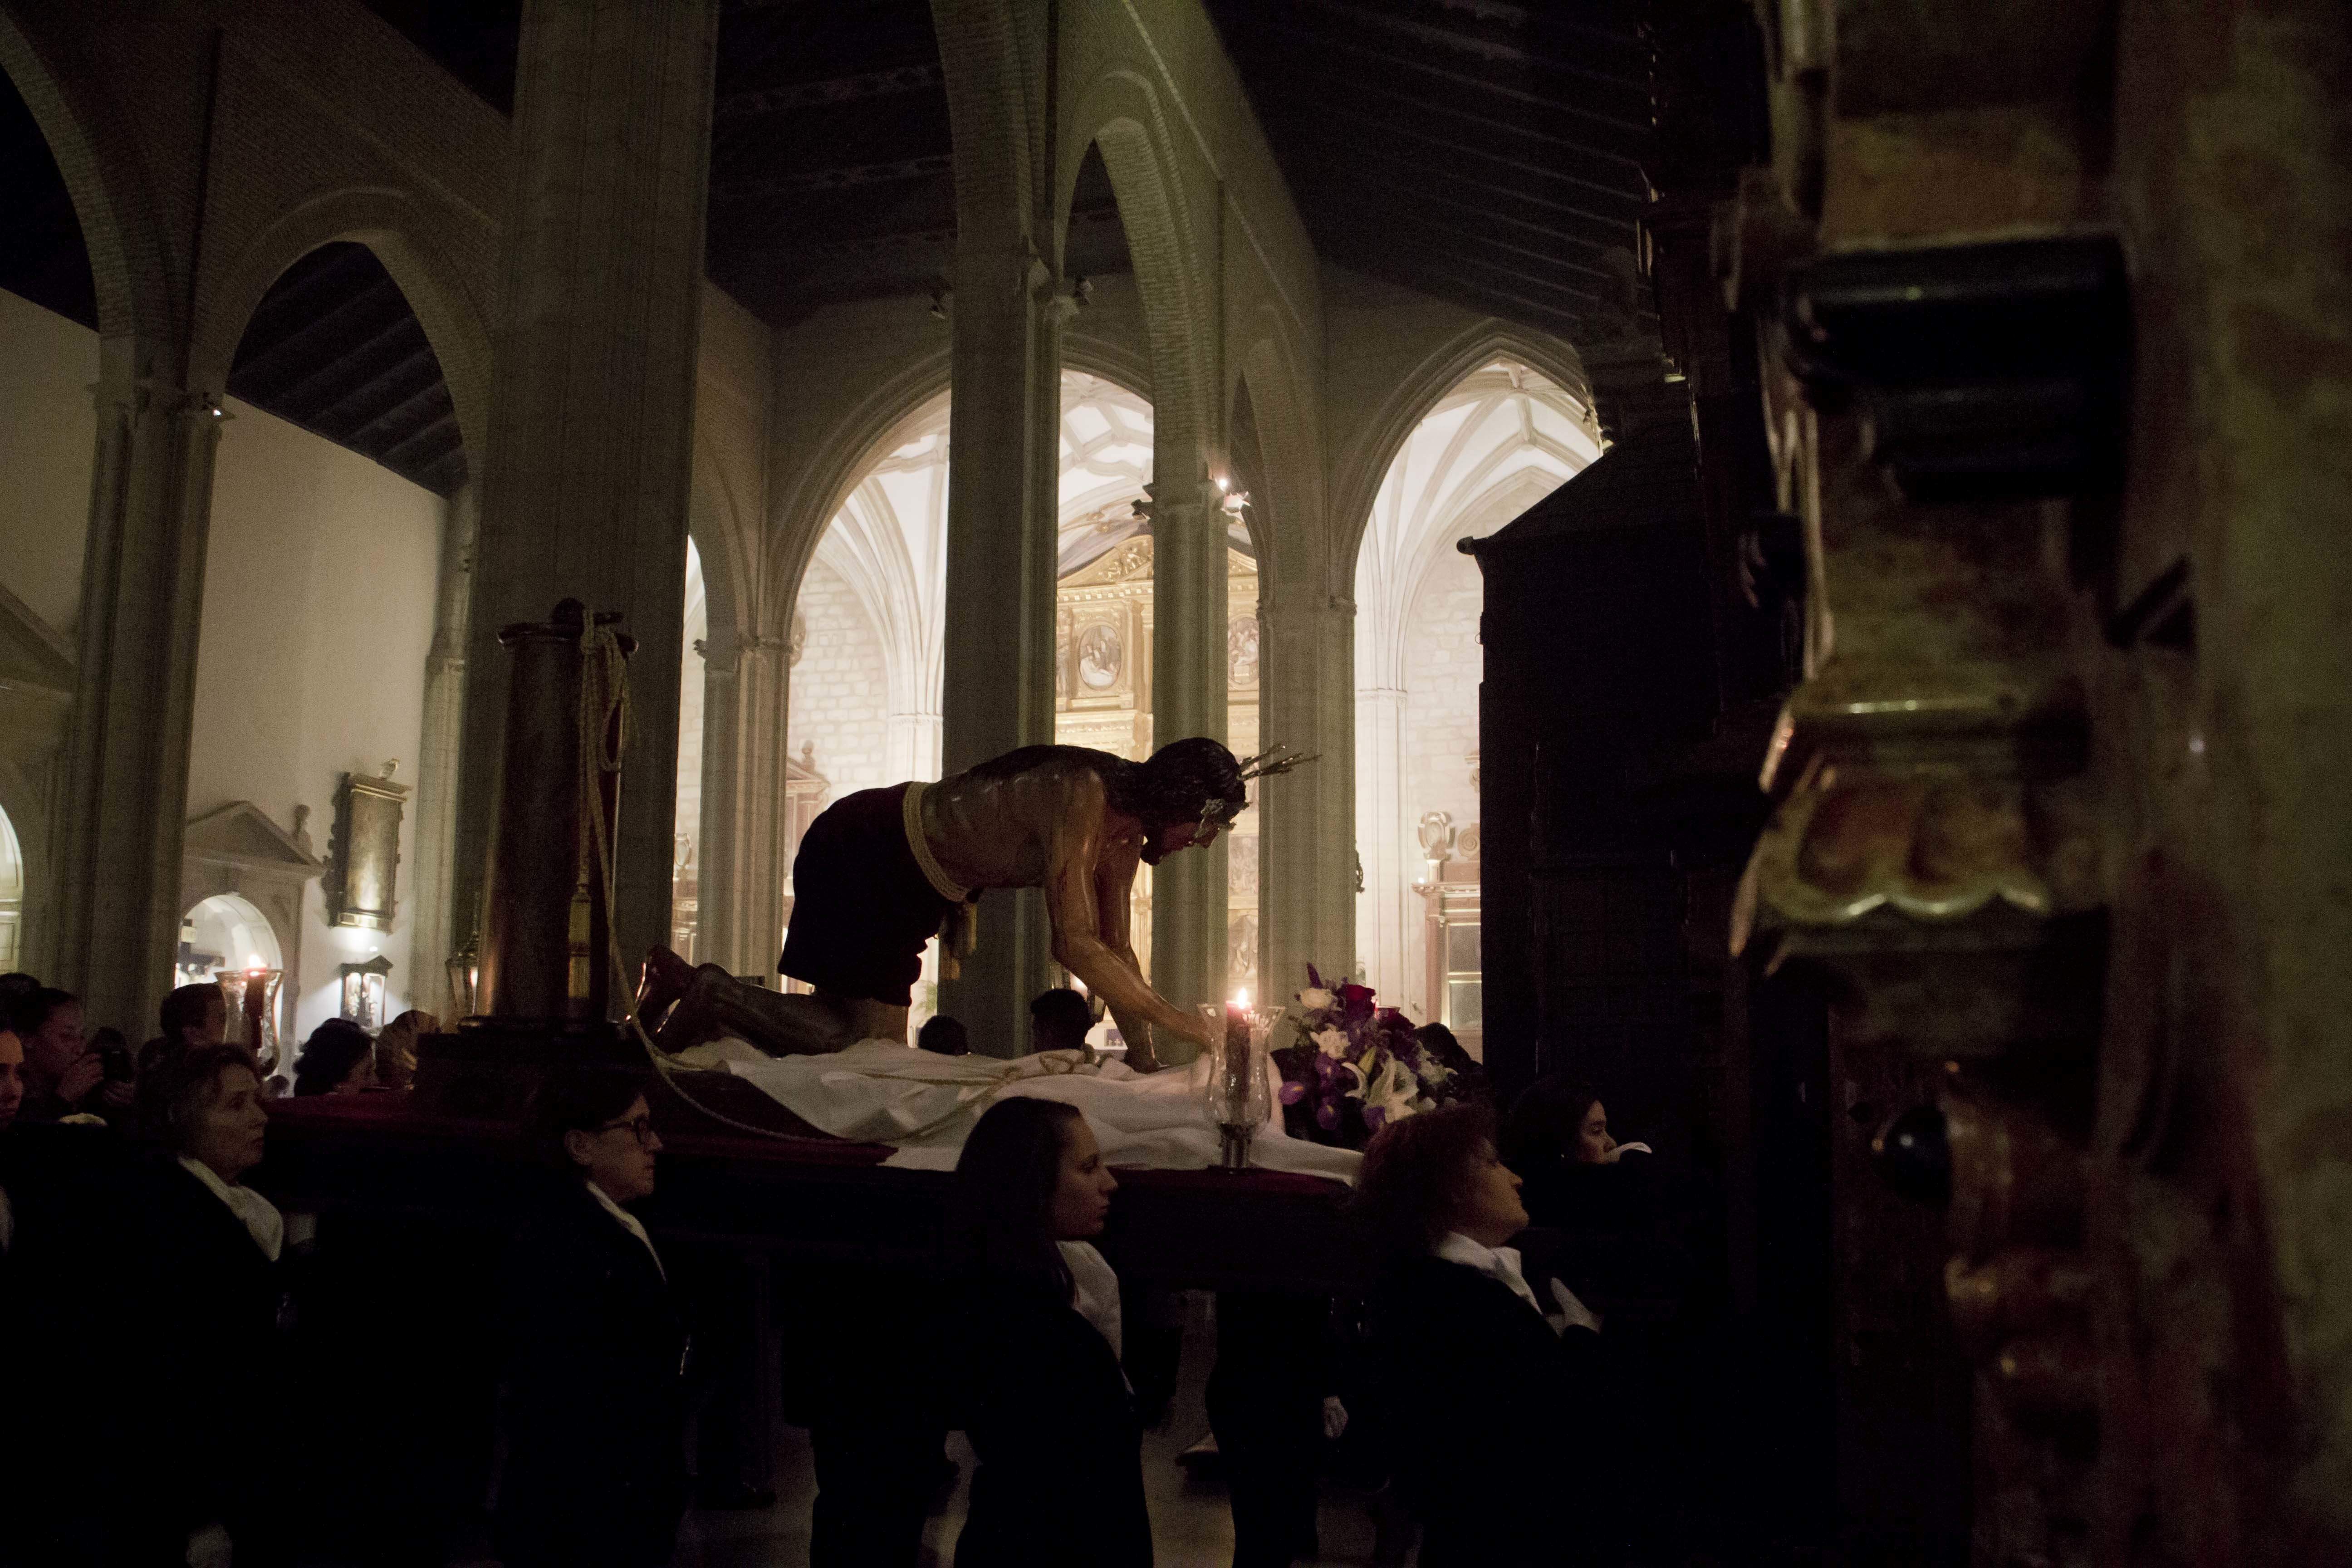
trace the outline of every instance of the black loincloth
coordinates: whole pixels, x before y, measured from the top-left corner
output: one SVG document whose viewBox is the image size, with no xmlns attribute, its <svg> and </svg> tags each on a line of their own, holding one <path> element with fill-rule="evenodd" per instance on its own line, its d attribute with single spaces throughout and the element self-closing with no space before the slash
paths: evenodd
<svg viewBox="0 0 2352 1568">
<path fill-rule="evenodd" d="M 923 951 L 955 905 L 934 889 L 908 843 L 903 798 L 911 783 L 853 793 L 822 811 L 803 835 L 793 862 L 794 904 L 779 971 L 832 994 L 903 1006 L 911 1004 L 912 985 L 920 974 Z"/>
</svg>

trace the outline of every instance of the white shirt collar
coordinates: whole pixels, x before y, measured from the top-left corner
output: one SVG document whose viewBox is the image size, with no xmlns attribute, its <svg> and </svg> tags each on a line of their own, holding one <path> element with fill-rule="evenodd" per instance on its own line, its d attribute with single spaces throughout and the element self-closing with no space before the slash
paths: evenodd
<svg viewBox="0 0 2352 1568">
<path fill-rule="evenodd" d="M 1433 1250 L 1439 1259 L 1468 1267 L 1506 1285 L 1542 1315 L 1541 1305 L 1521 1271 L 1521 1256 L 1517 1249 L 1507 1247 L 1489 1247 L 1461 1233 L 1450 1231 Z"/>
<path fill-rule="evenodd" d="M 1074 1289 L 1073 1308 L 1100 1333 L 1117 1358 L 1124 1354 L 1119 1282 L 1114 1269 L 1095 1247 L 1085 1241 L 1061 1240 L 1056 1244 L 1072 1274 Z"/>
<path fill-rule="evenodd" d="M 265 1196 L 240 1184 L 232 1185 L 203 1162 L 183 1155 L 177 1163 L 214 1193 L 234 1214 L 266 1257 L 272 1262 L 278 1260 L 283 1248 L 285 1227 L 284 1217 Z"/>
<path fill-rule="evenodd" d="M 590 1194 L 626 1230 L 636 1237 L 647 1249 L 663 1279 L 667 1280 L 666 1270 L 646 1228 L 638 1219 L 622 1207 L 593 1180 L 584 1180 L 583 1184 Z"/>
</svg>

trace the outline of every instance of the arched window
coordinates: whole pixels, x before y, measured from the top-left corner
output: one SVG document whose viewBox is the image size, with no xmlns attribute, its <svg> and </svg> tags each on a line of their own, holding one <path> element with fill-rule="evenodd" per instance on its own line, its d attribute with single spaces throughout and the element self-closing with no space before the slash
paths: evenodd
<svg viewBox="0 0 2352 1568">
<path fill-rule="evenodd" d="M 1587 410 L 1567 392 L 1528 366 L 1500 357 L 1473 372 L 1438 400 L 1402 445 L 1382 479 L 1360 545 L 1355 575 L 1359 849 L 1365 880 L 1359 902 L 1359 952 L 1374 989 L 1418 1020 L 1448 1022 L 1475 1051 L 1478 1047 L 1477 798 L 1480 574 L 1455 542 L 1505 525 L 1601 455 Z"/>
</svg>

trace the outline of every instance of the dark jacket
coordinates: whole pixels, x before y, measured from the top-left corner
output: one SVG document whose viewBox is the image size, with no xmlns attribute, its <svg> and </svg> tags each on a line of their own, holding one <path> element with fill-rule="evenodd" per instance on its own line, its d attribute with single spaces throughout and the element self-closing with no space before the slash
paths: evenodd
<svg viewBox="0 0 2352 1568">
<path fill-rule="evenodd" d="M 19 1123 L 0 1131 L 0 1184 L 14 1215 L 14 1241 L 0 1260 L 0 1343 L 8 1347 L 7 1420 L 0 1421 L 0 1561 L 38 1562 L 69 1556 L 68 1542 L 82 1542 L 89 1553 L 121 1531 L 124 1479 L 118 1469 L 122 1447 L 121 1418 L 135 1371 L 122 1351 L 132 1330 L 125 1307 L 137 1282 L 130 1271 L 137 1239 L 132 1190 L 142 1164 L 108 1128 Z"/>
<path fill-rule="evenodd" d="M 567 1568 L 637 1568 L 668 1562 L 688 1494 L 684 1453 L 688 1335 L 680 1309 L 654 1256 L 578 1183 L 552 1179 L 509 1249 L 505 1285 L 507 1343 L 505 1410 L 509 1450 L 498 1493 L 497 1538 L 501 1555 L 512 1565 L 562 1564 Z"/>
<path fill-rule="evenodd" d="M 1600 1393 L 1600 1337 L 1580 1327 L 1557 1336 L 1544 1318 L 1506 1285 L 1468 1267 L 1429 1257 L 1413 1259 L 1396 1271 L 1376 1300 L 1375 1331 L 1388 1374 L 1381 1415 L 1401 1447 L 1391 1459 L 1399 1486 L 1424 1525 L 1423 1568 L 1511 1568 L 1583 1562 L 1609 1533 L 1594 1526 L 1608 1487 L 1596 1469 L 1600 1447 L 1590 1436 L 1607 1414 Z M 1527 1271 L 1538 1300 L 1550 1306 L 1547 1271 L 1537 1265 Z"/>
<path fill-rule="evenodd" d="M 138 1195 L 131 1300 L 152 1304 L 155 1315 L 134 1329 L 129 1358 L 134 1365 L 129 1491 L 143 1522 L 140 1558 L 172 1563 L 183 1563 L 188 1531 L 217 1520 L 227 1527 L 240 1567 L 282 1560 L 286 1512 L 273 1479 L 289 1449 L 285 1373 L 292 1311 L 286 1262 L 269 1259 L 236 1214 L 202 1180 L 174 1161 L 157 1160 L 145 1174 Z"/>
<path fill-rule="evenodd" d="M 964 1346 L 963 1425 L 980 1463 L 972 1482 L 967 1522 L 956 1548 L 956 1568 L 1147 1568 L 1152 1559 L 1150 1528 L 1142 1489 L 1139 1428 L 1131 1394 L 1109 1344 L 1071 1305 L 1033 1289 L 980 1287 L 963 1296 L 971 1308 L 971 1332 Z"/>
</svg>

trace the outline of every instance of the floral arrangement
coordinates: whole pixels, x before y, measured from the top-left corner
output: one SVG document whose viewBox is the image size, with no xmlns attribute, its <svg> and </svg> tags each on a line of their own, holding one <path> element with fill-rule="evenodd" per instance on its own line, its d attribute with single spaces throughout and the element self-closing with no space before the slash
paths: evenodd
<svg viewBox="0 0 2352 1568">
<path fill-rule="evenodd" d="M 1485 1093 L 1484 1075 L 1464 1052 L 1448 1060 L 1416 1039 L 1412 1023 L 1396 1009 L 1375 1006 L 1372 989 L 1344 979 L 1328 986 L 1310 965 L 1308 988 L 1297 994 L 1297 1041 L 1270 1054 L 1283 1078 L 1280 1094 L 1287 1133 L 1324 1144 L 1360 1149 L 1387 1122 Z"/>
</svg>

